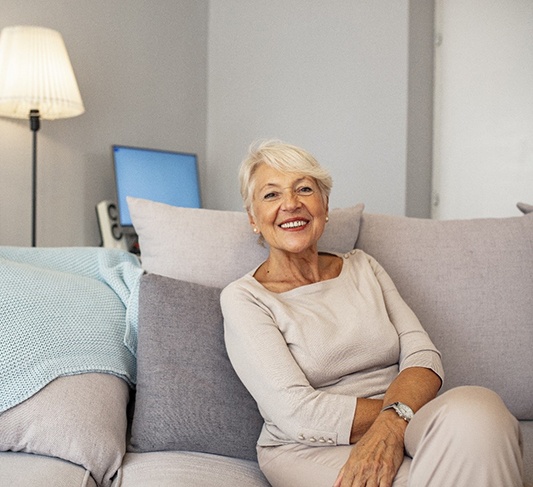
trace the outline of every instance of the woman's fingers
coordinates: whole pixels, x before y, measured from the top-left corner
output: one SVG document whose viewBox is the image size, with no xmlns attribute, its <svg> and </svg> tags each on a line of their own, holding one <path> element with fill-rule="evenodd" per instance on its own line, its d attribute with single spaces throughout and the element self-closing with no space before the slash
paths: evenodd
<svg viewBox="0 0 533 487">
<path fill-rule="evenodd" d="M 339 474 L 333 487 L 390 487 L 399 468 L 404 458 L 403 429 L 397 428 L 388 421 L 377 421 L 353 448 L 349 458 Z"/>
</svg>

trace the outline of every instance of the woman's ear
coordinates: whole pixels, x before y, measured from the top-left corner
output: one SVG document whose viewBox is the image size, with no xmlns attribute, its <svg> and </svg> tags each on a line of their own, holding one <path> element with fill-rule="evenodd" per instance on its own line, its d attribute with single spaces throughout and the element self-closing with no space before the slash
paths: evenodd
<svg viewBox="0 0 533 487">
<path fill-rule="evenodd" d="M 250 210 L 247 210 L 247 211 L 249 222 L 255 234 L 261 233 L 260 232 L 258 228 L 255 223 L 255 220 Z"/>
</svg>

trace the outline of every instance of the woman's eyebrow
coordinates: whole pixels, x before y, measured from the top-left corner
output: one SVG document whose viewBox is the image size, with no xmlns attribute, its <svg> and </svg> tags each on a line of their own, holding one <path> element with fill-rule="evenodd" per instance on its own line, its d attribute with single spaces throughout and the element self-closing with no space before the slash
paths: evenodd
<svg viewBox="0 0 533 487">
<path fill-rule="evenodd" d="M 272 183 L 267 183 L 260 187 L 259 190 L 260 191 L 262 191 L 268 188 L 278 188 L 281 186 L 278 184 L 274 183 L 270 182 Z"/>
<path fill-rule="evenodd" d="M 280 188 L 281 186 L 280 184 L 273 182 L 268 182 L 259 188 L 259 191 L 262 191 L 268 188 Z M 301 183 L 302 182 L 307 181 L 311 181 L 311 178 L 307 176 L 302 176 L 304 177 L 299 178 L 293 182 L 290 186 L 287 186 L 287 188 L 294 186 Z"/>
</svg>

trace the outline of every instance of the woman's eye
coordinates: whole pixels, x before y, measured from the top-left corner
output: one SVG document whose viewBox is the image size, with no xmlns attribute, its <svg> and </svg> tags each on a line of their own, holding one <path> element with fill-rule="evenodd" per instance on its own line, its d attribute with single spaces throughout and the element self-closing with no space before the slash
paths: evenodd
<svg viewBox="0 0 533 487">
<path fill-rule="evenodd" d="M 277 195 L 277 193 L 273 192 L 272 192 L 265 194 L 263 197 L 263 199 L 267 200 L 275 198 Z"/>
<path fill-rule="evenodd" d="M 314 191 L 315 190 L 311 187 L 307 186 L 303 186 L 303 187 L 298 188 L 297 192 L 300 194 L 312 194 Z"/>
</svg>

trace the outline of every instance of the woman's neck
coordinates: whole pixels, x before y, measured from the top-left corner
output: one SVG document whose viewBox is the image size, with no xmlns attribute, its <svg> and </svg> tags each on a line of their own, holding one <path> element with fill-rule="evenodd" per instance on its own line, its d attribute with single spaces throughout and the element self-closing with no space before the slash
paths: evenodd
<svg viewBox="0 0 533 487">
<path fill-rule="evenodd" d="M 271 251 L 267 260 L 259 267 L 254 276 L 260 283 L 268 289 L 275 292 L 284 292 L 302 286 L 330 279 L 338 276 L 342 267 L 342 260 L 336 256 L 329 254 L 320 254 L 315 251 L 306 252 L 301 254 L 293 254 L 282 252 Z"/>
</svg>

